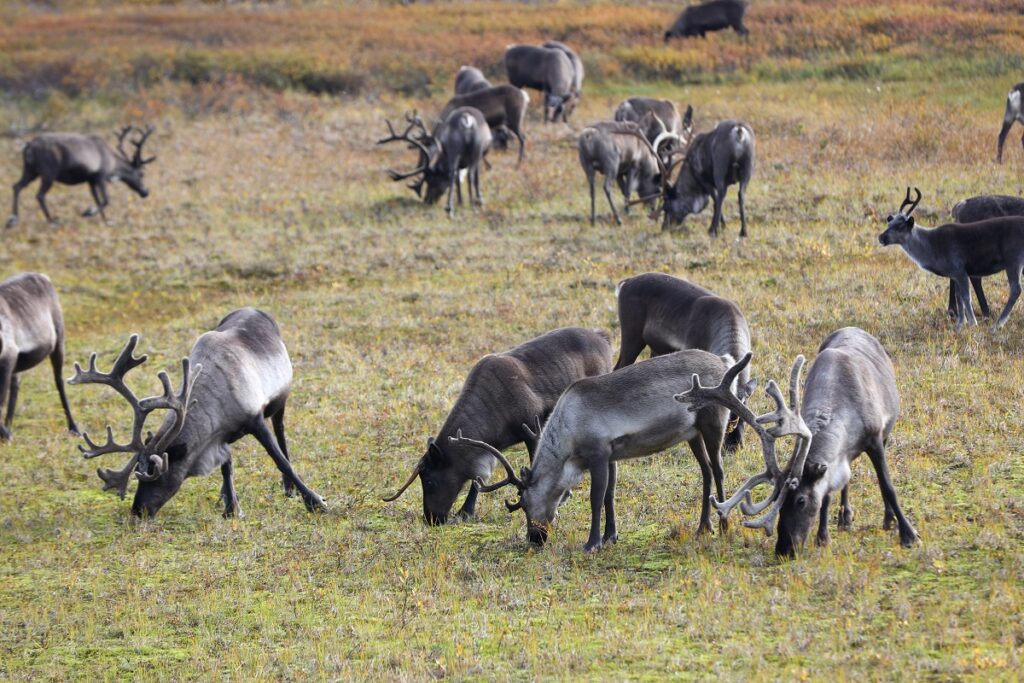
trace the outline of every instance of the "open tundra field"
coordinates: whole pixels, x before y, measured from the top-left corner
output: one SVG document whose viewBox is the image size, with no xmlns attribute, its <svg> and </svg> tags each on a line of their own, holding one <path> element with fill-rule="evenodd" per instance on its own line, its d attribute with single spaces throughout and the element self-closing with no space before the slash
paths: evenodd
<svg viewBox="0 0 1024 683">
<path fill-rule="evenodd" d="M 222 519 L 219 474 L 189 480 L 155 520 L 135 521 L 126 502 L 102 491 L 95 465 L 120 468 L 122 455 L 84 462 L 65 426 L 48 366 L 23 375 L 13 440 L 0 448 L 0 679 L 83 679 L 639 679 L 1018 680 L 1024 656 L 1024 308 L 996 333 L 989 322 L 957 334 L 945 313 L 947 284 L 876 240 L 909 184 L 921 187 L 920 223 L 944 222 L 953 203 L 971 194 L 1024 192 L 1021 127 L 1010 134 L 1002 166 L 993 163 L 1006 92 L 1024 77 L 1024 18 L 1011 2 L 873 4 L 754 1 L 747 43 L 731 32 L 664 48 L 660 38 L 677 5 L 474 3 L 395 5 L 165 5 L 58 2 L 0 9 L 0 201 L 20 172 L 20 147 L 38 130 L 111 131 L 127 122 L 154 123 L 148 200 L 113 186 L 107 224 L 78 216 L 89 203 L 87 188 L 58 186 L 47 197 L 61 224 L 48 226 L 27 188 L 19 226 L 2 234 L 0 275 L 44 271 L 60 293 L 67 324 L 67 375 L 95 349 L 105 370 L 133 331 L 151 360 L 129 377 L 138 394 L 155 394 L 161 368 L 178 384 L 181 357 L 231 309 L 251 304 L 272 313 L 280 325 L 295 368 L 286 427 L 296 470 L 331 510 L 313 515 L 283 493 L 274 463 L 250 436 L 232 447 L 243 519 Z M 582 551 L 589 523 L 588 481 L 561 510 L 546 548 L 528 548 L 522 514 L 504 511 L 505 492 L 481 496 L 479 519 L 433 529 L 422 524 L 419 484 L 394 504 L 380 502 L 406 477 L 441 424 L 474 361 L 559 326 L 597 326 L 618 337 L 614 290 L 618 280 L 648 270 L 686 277 L 738 302 L 752 328 L 755 378 L 783 380 L 796 353 L 809 356 L 835 328 L 856 324 L 878 337 L 892 357 L 903 405 L 887 454 L 900 503 L 922 537 L 911 550 L 881 528 L 882 502 L 868 459 L 857 460 L 851 485 L 854 530 L 833 531 L 831 545 L 779 562 L 771 539 L 747 529 L 697 538 L 701 474 L 687 447 L 621 465 L 618 490 L 619 542 L 591 556 Z M 411 167 L 412 153 L 375 146 L 388 118 L 440 110 L 458 64 L 476 62 L 494 81 L 506 42 L 561 38 L 578 47 L 593 76 L 571 124 L 543 125 L 532 91 L 526 162 L 517 169 L 514 153 L 494 153 L 481 179 L 486 208 L 459 210 L 453 221 L 386 176 L 386 167 Z M 757 135 L 757 163 L 748 194 L 749 237 L 741 241 L 734 188 L 729 192 L 724 237 L 709 239 L 710 208 L 670 235 L 635 211 L 616 228 L 601 197 L 594 228 L 574 137 L 587 122 L 609 117 L 618 100 L 638 93 L 693 104 L 698 131 L 728 117 L 747 120 Z M 68 387 L 75 418 L 92 434 L 129 429 L 125 403 L 97 387 Z M 315 80 L 262 81 L 256 70 L 284 54 L 338 86 L 317 89 Z M 760 470 L 761 450 L 749 437 L 743 451 L 725 460 L 727 490 Z M 994 311 L 1007 299 L 1005 277 L 986 281 Z M 191 64 L 209 69 L 193 79 L 175 70 Z"/>
</svg>

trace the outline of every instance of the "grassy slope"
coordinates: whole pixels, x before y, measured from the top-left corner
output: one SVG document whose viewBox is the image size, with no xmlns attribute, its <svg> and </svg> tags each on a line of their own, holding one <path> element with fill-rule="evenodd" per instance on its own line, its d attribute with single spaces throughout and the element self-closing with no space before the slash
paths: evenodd
<svg viewBox="0 0 1024 683">
<path fill-rule="evenodd" d="M 247 517 L 235 522 L 219 518 L 217 476 L 191 480 L 154 523 L 126 520 L 127 504 L 101 492 L 92 465 L 77 458 L 46 369 L 24 376 L 14 443 L 3 447 L 0 529 L 0 677 L 352 677 L 526 678 L 708 676 L 772 678 L 1013 677 L 1020 667 L 1024 637 L 1024 467 L 1019 411 L 1022 381 L 1020 310 L 998 334 L 982 328 L 957 336 L 944 319 L 945 283 L 918 271 L 897 251 L 878 248 L 875 236 L 909 182 L 923 188 L 922 221 L 932 223 L 958 198 L 981 191 L 1021 192 L 1021 151 L 1014 141 L 1002 168 L 990 162 L 1008 76 L 967 78 L 939 74 L 935 81 L 902 83 L 808 81 L 696 87 L 610 82 L 586 98 L 574 126 L 604 116 L 622 94 L 643 90 L 694 103 L 702 129 L 726 115 L 751 120 L 758 137 L 758 168 L 749 195 L 752 238 L 738 243 L 734 203 L 726 239 L 708 240 L 702 215 L 688 233 L 668 237 L 636 215 L 622 228 L 582 221 L 586 200 L 570 128 L 531 121 L 529 163 L 517 171 L 512 155 L 499 155 L 483 180 L 487 208 L 448 220 L 387 180 L 382 168 L 406 158 L 373 147 L 385 117 L 439 105 L 391 98 L 341 102 L 272 94 L 252 107 L 241 90 L 221 114 L 190 118 L 162 102 L 144 104 L 160 125 L 149 201 L 115 188 L 110 227 L 73 217 L 86 201 L 83 189 L 56 189 L 50 201 L 65 223 L 46 227 L 27 193 L 22 225 L 5 236 L 1 271 L 44 270 L 59 286 L 68 322 L 70 361 L 97 348 L 108 362 L 133 330 L 152 359 L 135 380 L 140 391 L 154 389 L 157 369 L 174 367 L 195 338 L 235 305 L 254 304 L 272 312 L 281 324 L 296 368 L 288 431 L 300 474 L 333 506 L 331 514 L 313 518 L 280 494 L 273 465 L 251 439 L 236 444 L 237 485 Z M 441 421 L 474 359 L 556 326 L 581 323 L 615 330 L 614 283 L 626 275 L 656 268 L 691 278 L 739 301 L 752 325 L 758 376 L 780 377 L 796 352 L 812 356 L 819 341 L 836 326 L 856 324 L 878 335 L 894 358 L 905 408 L 888 456 L 901 502 L 925 540 L 908 552 L 880 528 L 881 504 L 869 465 L 859 463 L 852 486 L 856 529 L 791 563 L 775 562 L 769 540 L 747 531 L 695 540 L 699 473 L 686 451 L 626 464 L 620 471 L 620 543 L 591 558 L 580 551 L 589 518 L 585 494 L 563 508 L 550 546 L 540 553 L 525 549 L 521 517 L 509 518 L 495 496 L 486 497 L 479 522 L 430 530 L 418 523 L 418 491 L 388 507 L 377 496 L 401 480 Z M 93 431 L 125 412 L 94 389 L 70 389 L 78 420 Z M 74 103 L 54 116 L 62 125 L 108 126 L 131 109 Z M 725 466 L 731 487 L 756 468 L 761 455 L 751 445 Z M 0 158 L 0 178 L 16 177 L 18 141 L 7 140 Z M 989 296 L 997 306 L 1005 299 L 1005 285 L 993 277 Z M 7 106 L 11 118 L 32 116 Z"/>
</svg>

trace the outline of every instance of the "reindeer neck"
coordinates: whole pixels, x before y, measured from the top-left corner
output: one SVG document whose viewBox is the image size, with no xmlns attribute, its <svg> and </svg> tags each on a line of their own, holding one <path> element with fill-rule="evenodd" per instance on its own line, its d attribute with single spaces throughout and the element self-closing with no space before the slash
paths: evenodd
<svg viewBox="0 0 1024 683">
<path fill-rule="evenodd" d="M 925 226 L 913 225 L 910 236 L 900 245 L 904 252 L 920 267 L 929 272 L 940 275 L 947 275 L 945 265 L 939 255 L 942 251 L 935 248 L 936 235 L 934 230 Z"/>
</svg>

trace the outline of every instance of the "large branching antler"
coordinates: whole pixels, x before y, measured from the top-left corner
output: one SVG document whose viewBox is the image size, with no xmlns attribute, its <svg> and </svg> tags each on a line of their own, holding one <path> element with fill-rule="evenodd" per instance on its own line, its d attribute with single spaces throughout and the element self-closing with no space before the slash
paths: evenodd
<svg viewBox="0 0 1024 683">
<path fill-rule="evenodd" d="M 494 484 L 488 485 L 478 479 L 477 483 L 480 491 L 485 493 L 494 491 L 510 484 L 515 486 L 521 494 L 526 487 L 525 483 L 516 475 L 513 467 L 498 449 L 483 441 L 464 437 L 460 428 L 455 435 L 448 438 L 451 443 L 460 443 L 470 445 L 485 450 L 495 457 L 506 471 L 506 478 Z M 505 502 L 506 507 L 510 512 L 522 506 L 521 500 L 514 503 L 507 500 Z"/>
<path fill-rule="evenodd" d="M 434 138 L 427 132 L 424 122 L 413 111 L 404 115 L 408 124 L 403 133 L 397 133 L 390 121 L 386 119 L 385 122 L 389 131 L 389 135 L 376 141 L 378 145 L 398 141 L 408 143 L 411 148 L 417 148 L 420 152 L 420 161 L 418 166 L 411 171 L 403 173 L 389 168 L 388 173 L 393 181 L 398 181 L 423 174 L 428 171 L 431 159 L 431 154 L 426 145 Z M 419 136 L 414 137 L 409 134 L 417 127 L 420 131 Z"/>
<path fill-rule="evenodd" d="M 140 135 L 139 139 L 130 141 L 135 148 L 134 154 L 132 158 L 132 165 L 140 167 L 155 161 L 157 157 L 153 156 L 147 159 L 142 159 L 142 150 L 143 146 L 147 140 L 155 130 L 154 126 L 150 125 L 144 130 L 139 129 Z"/>
<path fill-rule="evenodd" d="M 124 127 L 116 134 L 117 140 L 117 150 L 123 158 L 127 160 L 131 158 L 124 149 L 123 146 L 124 141 L 134 128 L 133 126 L 129 125 Z"/>
</svg>

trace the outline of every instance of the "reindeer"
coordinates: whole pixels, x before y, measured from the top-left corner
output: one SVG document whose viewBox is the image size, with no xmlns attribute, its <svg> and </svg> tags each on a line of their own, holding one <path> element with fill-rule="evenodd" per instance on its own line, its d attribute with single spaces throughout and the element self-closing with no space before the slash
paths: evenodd
<svg viewBox="0 0 1024 683">
<path fill-rule="evenodd" d="M 518 88 L 530 88 L 540 91 L 543 95 L 543 119 L 546 123 L 549 119 L 549 110 L 555 113 L 550 120 L 554 123 L 559 115 L 567 116 L 567 109 L 574 107 L 572 103 L 576 78 L 576 70 L 570 57 L 563 50 L 525 45 L 513 45 L 506 48 L 505 63 L 510 84 Z"/>
<path fill-rule="evenodd" d="M 11 428 L 20 386 L 19 374 L 37 365 L 49 356 L 57 389 L 70 432 L 78 435 L 78 429 L 72 415 L 65 392 L 62 374 L 64 353 L 65 331 L 62 310 L 55 290 L 48 276 L 38 273 L 23 273 L 0 281 L 0 408 L 7 404 L 6 418 L 0 428 L 0 439 L 11 440 Z"/>
<path fill-rule="evenodd" d="M 503 450 L 524 441 L 532 462 L 541 425 L 565 389 L 578 379 L 611 372 L 611 348 L 609 336 L 602 329 L 562 328 L 544 334 L 505 352 L 483 356 L 471 370 L 459 396 L 435 439 L 428 439 L 427 448 L 408 479 L 396 493 L 382 499 L 387 502 L 395 501 L 418 477 L 422 483 L 424 520 L 431 526 L 447 522 L 453 504 L 466 483 L 470 482 L 470 489 L 457 518 L 466 519 L 473 517 L 482 482 L 489 478 L 496 464 L 494 459 L 474 448 L 450 442 L 449 438 L 462 430 Z"/>
<path fill-rule="evenodd" d="M 691 282 L 665 274 L 650 272 L 622 280 L 615 289 L 621 333 L 621 347 L 615 370 L 632 365 L 644 348 L 649 346 L 654 357 L 685 349 L 699 349 L 721 356 L 741 358 L 750 351 L 751 344 L 749 328 L 743 314 L 735 303 Z M 735 415 L 730 415 L 730 425 L 734 425 L 727 434 L 724 446 L 726 452 L 733 452 L 742 445 L 743 422 Z M 756 386 L 756 380 L 750 380 L 749 369 L 745 367 L 738 377 L 737 396 L 745 402 Z"/>
<path fill-rule="evenodd" d="M 652 197 L 657 197 L 664 169 L 656 147 L 651 145 L 643 135 L 642 127 L 632 122 L 599 122 L 589 126 L 582 131 L 578 140 L 578 155 L 590 189 L 590 221 L 593 226 L 596 220 L 595 174 L 599 172 L 604 176 L 603 189 L 617 224 L 623 224 L 612 198 L 611 191 L 613 182 L 618 181 L 628 212 L 630 196 L 638 190 L 642 199 L 637 201 L 649 201 Z"/>
<path fill-rule="evenodd" d="M 660 210 L 664 212 L 663 230 L 683 225 L 687 216 L 701 212 L 707 206 L 709 194 L 713 200 L 714 212 L 708 234 L 717 236 L 719 228 L 724 222 L 722 207 L 729 185 L 739 184 L 738 197 L 741 225 L 740 237 L 747 236 L 745 213 L 745 191 L 753 172 L 755 150 L 754 133 L 748 124 L 732 120 L 722 122 L 711 131 L 696 136 L 688 146 L 681 164 L 681 169 L 674 183 L 670 179 L 670 172 L 662 176 L 662 205 Z"/>
<path fill-rule="evenodd" d="M 644 134 L 654 147 L 659 148 L 663 163 L 668 164 L 672 155 L 683 148 L 692 135 L 693 125 L 693 107 L 688 105 L 685 114 L 681 115 L 672 101 L 643 97 L 632 97 L 619 104 L 614 113 L 614 121 L 631 121 L 639 124 L 647 117 Z M 658 145 L 663 139 L 668 143 L 662 147 Z"/>
<path fill-rule="evenodd" d="M 526 136 L 523 132 L 523 125 L 529 98 L 525 92 L 508 84 L 503 84 L 455 96 L 450 99 L 440 114 L 440 120 L 444 120 L 456 109 L 466 107 L 474 108 L 482 114 L 487 124 L 492 130 L 501 131 L 500 137 L 506 147 L 509 132 L 519 140 L 519 162 L 523 160 Z"/>
<path fill-rule="evenodd" d="M 578 104 L 582 96 L 582 88 L 585 72 L 582 61 L 576 52 L 562 42 L 556 41 L 546 41 L 541 47 L 558 50 L 564 53 L 569 59 L 573 68 L 573 81 L 571 93 L 571 97 L 555 108 L 553 115 L 554 121 L 560 117 L 566 123 Z"/>
<path fill-rule="evenodd" d="M 479 182 L 479 166 L 490 147 L 492 139 L 490 129 L 482 114 L 472 107 L 461 107 L 451 112 L 444 121 L 438 124 L 432 133 L 427 133 L 425 125 L 414 113 L 406 115 L 408 126 L 402 134 L 396 133 L 390 121 L 386 121 L 390 135 L 377 141 L 377 145 L 396 141 L 404 141 L 419 151 L 419 163 L 412 171 L 403 173 L 393 170 L 387 171 L 394 182 L 410 178 L 419 178 L 407 186 L 423 196 L 426 203 L 433 204 L 447 191 L 446 213 L 453 215 L 453 189 L 458 192 L 458 202 L 462 204 L 460 171 L 466 170 L 469 180 L 470 201 L 474 203 L 473 194 L 475 189 L 475 203 L 482 206 L 483 202 Z M 414 128 L 420 132 L 414 137 L 409 137 Z M 426 193 L 421 192 L 425 183 Z"/>
<path fill-rule="evenodd" d="M 1024 81 L 1015 85 L 1008 93 L 1005 107 L 1003 123 L 999 134 L 997 148 L 997 162 L 1001 164 L 1004 143 L 1010 129 L 1016 120 L 1024 124 L 1024 106 L 1022 106 L 1022 99 L 1024 99 Z M 1024 147 L 1024 136 L 1022 136 L 1021 142 Z"/>
<path fill-rule="evenodd" d="M 697 36 L 704 38 L 706 33 L 731 28 L 745 38 L 749 32 L 742 22 L 748 3 L 744 0 L 710 0 L 701 4 L 685 8 L 671 27 L 664 35 L 664 41 L 668 42 L 673 37 L 688 37 Z"/>
<path fill-rule="evenodd" d="M 659 453 L 683 441 L 687 441 L 701 469 L 703 481 L 702 505 L 698 534 L 711 532 L 709 505 L 712 479 L 721 498 L 723 472 L 720 452 L 729 411 L 713 405 L 695 414 L 668 399 L 695 374 L 715 383 L 723 377 L 731 361 L 700 350 L 684 350 L 639 363 L 605 375 L 578 380 L 559 399 L 541 433 L 531 468 L 523 468 L 521 478 L 497 449 L 483 441 L 457 435 L 450 441 L 474 446 L 490 452 L 506 469 L 506 479 L 481 489 L 488 492 L 510 484 L 520 489 L 520 501 L 505 504 L 510 511 L 522 508 L 526 514 L 528 540 L 535 545 L 545 544 L 559 504 L 588 471 L 591 477 L 591 528 L 584 550 L 591 552 L 617 540 L 614 500 L 618 461 Z M 601 508 L 606 512 L 605 531 L 601 533 Z"/>
<path fill-rule="evenodd" d="M 106 223 L 104 210 L 108 203 L 107 184 L 115 180 L 121 180 L 144 199 L 150 195 L 144 184 L 144 166 L 156 160 L 155 156 L 143 159 L 141 149 L 155 128 L 139 129 L 140 137 L 130 141 L 135 149 L 131 157 L 124 151 L 123 143 L 134 127 L 126 126 L 117 136 L 117 149 L 116 153 L 100 136 L 62 133 L 45 133 L 30 141 L 23 149 L 23 175 L 13 186 L 13 202 L 12 215 L 5 226 L 10 229 L 19 221 L 18 200 L 21 190 L 37 178 L 41 178 L 37 199 L 47 220 L 52 224 L 57 222 L 48 209 L 44 198 L 55 182 L 71 185 L 87 182 L 96 205 L 85 210 L 82 215 L 89 218 L 98 212 Z"/>
<path fill-rule="evenodd" d="M 96 370 L 97 353 L 92 354 L 86 371 L 77 362 L 70 384 L 103 384 L 117 391 L 130 405 L 134 414 L 131 442 L 123 445 L 115 442 L 111 426 L 107 428 L 107 441 L 100 446 L 83 433 L 86 447 L 79 447 L 87 460 L 108 453 L 129 453 L 133 455 L 122 470 L 97 469 L 105 490 L 115 490 L 123 500 L 132 475 L 139 481 L 132 508 L 133 515 L 153 517 L 175 495 L 186 478 L 208 474 L 219 465 L 223 479 L 221 498 L 225 504 L 224 517 L 241 513 L 232 478 L 230 444 L 246 435 L 253 434 L 274 461 L 282 475 L 286 495 L 292 496 L 297 488 L 309 512 L 327 509 L 322 499 L 303 483 L 290 464 L 284 429 L 284 413 L 292 378 L 292 366 L 277 325 L 268 314 L 253 308 L 242 308 L 229 313 L 214 330 L 201 335 L 182 364 L 182 385 L 176 394 L 165 371 L 158 374 L 164 394 L 139 400 L 124 382 L 126 373 L 144 363 L 148 356 L 134 357 L 139 336 L 133 333 L 108 374 Z M 169 411 L 156 433 L 143 437 L 145 422 L 154 409 Z M 273 435 L 265 420 L 269 417 L 273 424 Z"/>
<path fill-rule="evenodd" d="M 1002 328 L 1021 292 L 1020 275 L 1024 262 L 1024 217 L 1012 216 L 994 218 L 968 225 L 952 223 L 933 228 L 917 225 L 912 215 L 921 199 L 920 189 L 914 188 L 917 199 L 911 200 L 909 186 L 905 198 L 897 214 L 887 216 L 887 229 L 877 237 L 883 246 L 897 244 L 921 268 L 934 274 L 949 278 L 955 283 L 959 304 L 957 308 L 957 331 L 961 329 L 965 321 L 973 327 L 977 322 L 970 300 L 970 279 L 983 277 L 1002 271 L 1006 272 L 1010 290 L 1008 300 L 994 328 Z"/>
<path fill-rule="evenodd" d="M 711 500 L 723 520 L 738 503 L 744 515 L 756 515 L 768 508 L 764 517 L 743 523 L 750 528 L 763 528 L 767 534 L 778 516 L 778 537 L 775 550 L 779 556 L 789 557 L 802 547 L 813 522 L 818 519 L 817 544 L 828 544 L 828 511 L 832 493 L 841 490 L 840 529 L 849 529 L 855 516 L 847 498 L 852 463 L 862 452 L 866 452 L 876 472 L 884 505 L 883 528 L 890 529 L 895 518 L 902 546 L 910 547 L 919 536 L 899 507 L 885 458 L 885 448 L 899 412 L 899 400 L 892 363 L 878 340 L 860 328 L 848 327 L 831 333 L 823 342 L 804 386 L 805 398 L 800 402 L 799 376 L 804 363 L 804 356 L 798 356 L 791 369 L 788 408 L 775 382 L 768 382 L 767 392 L 776 402 L 775 412 L 757 417 L 732 392 L 727 381 L 749 360 L 749 356 L 732 368 L 717 388 L 706 388 L 695 375 L 690 389 L 675 396 L 676 401 L 690 404 L 692 410 L 704 410 L 710 405 L 725 406 L 740 416 L 760 436 L 766 471 L 748 479 L 728 501 Z M 797 436 L 797 447 L 785 470 L 779 466 L 775 451 L 775 439 L 788 435 Z M 750 491 L 763 482 L 774 485 L 770 496 L 754 505 Z M 763 425 L 771 423 L 776 425 L 766 429 Z"/>
<path fill-rule="evenodd" d="M 454 87 L 454 95 L 461 95 L 492 87 L 492 85 L 478 68 L 471 66 L 462 65 L 456 75 Z"/>
</svg>

